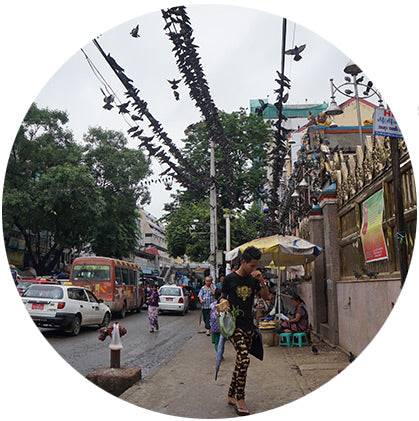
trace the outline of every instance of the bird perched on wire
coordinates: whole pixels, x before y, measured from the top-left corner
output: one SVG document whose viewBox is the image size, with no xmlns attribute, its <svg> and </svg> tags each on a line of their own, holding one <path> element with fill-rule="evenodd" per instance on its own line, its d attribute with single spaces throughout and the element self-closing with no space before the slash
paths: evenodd
<svg viewBox="0 0 419 421">
<path fill-rule="evenodd" d="M 294 55 L 294 61 L 298 61 L 301 60 L 302 56 L 300 54 L 306 47 L 306 45 L 304 44 L 300 46 L 296 46 L 292 49 L 290 49 L 286 51 L 285 52 L 286 55 Z"/>
<path fill-rule="evenodd" d="M 132 37 L 137 38 L 139 38 L 140 37 L 139 32 L 139 26 L 137 23 L 137 26 L 132 29 L 130 33 Z"/>
<path fill-rule="evenodd" d="M 112 102 L 114 102 L 114 97 L 111 93 L 111 95 L 106 95 L 104 91 L 100 88 L 101 91 L 104 96 L 104 100 L 105 104 L 103 107 L 104 109 L 111 110 L 113 107 Z"/>
<path fill-rule="evenodd" d="M 355 270 L 353 270 L 354 275 L 356 279 L 361 279 L 363 275 L 357 271 Z"/>
<path fill-rule="evenodd" d="M 376 278 L 378 274 L 378 272 L 373 272 L 366 270 L 368 269 L 363 268 L 361 269 L 363 273 L 371 279 L 374 278 Z"/>
<path fill-rule="evenodd" d="M 129 113 L 128 108 L 127 110 L 128 105 L 129 107 L 130 101 L 127 102 L 120 105 L 117 105 L 117 106 L 119 109 L 119 114 L 124 113 Z"/>
</svg>

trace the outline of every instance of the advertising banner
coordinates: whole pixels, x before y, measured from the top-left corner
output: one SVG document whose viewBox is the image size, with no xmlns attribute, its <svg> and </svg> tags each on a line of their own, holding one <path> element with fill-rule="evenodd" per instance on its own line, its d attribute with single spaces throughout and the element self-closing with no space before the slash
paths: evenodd
<svg viewBox="0 0 419 421">
<path fill-rule="evenodd" d="M 361 236 L 364 254 L 366 263 L 368 263 L 389 258 L 382 226 L 384 203 L 383 190 L 380 190 L 362 203 L 362 221 Z"/>
</svg>

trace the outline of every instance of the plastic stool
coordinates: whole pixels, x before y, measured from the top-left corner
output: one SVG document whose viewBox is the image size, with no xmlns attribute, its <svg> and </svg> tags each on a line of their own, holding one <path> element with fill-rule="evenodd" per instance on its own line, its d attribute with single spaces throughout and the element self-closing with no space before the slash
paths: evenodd
<svg viewBox="0 0 419 421">
<path fill-rule="evenodd" d="M 292 344 L 292 333 L 281 333 L 279 339 L 278 346 L 285 346 L 290 347 Z M 284 338 L 284 342 L 283 340 Z"/>
<path fill-rule="evenodd" d="M 308 340 L 307 336 L 305 332 L 301 332 L 303 333 L 294 333 L 293 335 L 292 342 L 292 346 L 297 345 L 300 347 L 302 347 L 302 345 L 306 345 L 308 344 Z"/>
</svg>

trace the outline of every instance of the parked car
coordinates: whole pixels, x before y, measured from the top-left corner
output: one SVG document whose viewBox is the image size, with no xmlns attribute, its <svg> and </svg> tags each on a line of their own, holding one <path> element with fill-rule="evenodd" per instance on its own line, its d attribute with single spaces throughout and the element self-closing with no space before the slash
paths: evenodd
<svg viewBox="0 0 419 421">
<path fill-rule="evenodd" d="M 175 285 L 163 285 L 159 290 L 160 299 L 159 300 L 159 311 L 171 311 L 180 312 L 182 316 L 189 311 L 189 295 L 183 287 Z"/>
<path fill-rule="evenodd" d="M 198 296 L 195 291 L 195 290 L 192 286 L 182 285 L 181 285 L 185 290 L 187 293 L 189 297 L 189 309 L 194 310 L 197 308 L 197 305 L 199 301 Z"/>
<path fill-rule="evenodd" d="M 27 310 L 35 323 L 39 327 L 45 327 L 58 328 L 70 333 L 74 336 L 78 335 L 82 326 L 91 325 L 105 326 L 110 323 L 111 316 L 111 312 L 108 306 L 103 303 L 103 300 L 98 299 L 91 291 L 81 287 L 71 286 L 39 284 L 33 284 L 26 289 L 22 295 L 22 300 Z"/>
<path fill-rule="evenodd" d="M 34 284 L 58 284 L 58 282 L 52 281 L 45 278 L 18 278 L 16 281 L 16 286 L 18 291 L 21 296 L 25 290 L 30 286 Z"/>
</svg>

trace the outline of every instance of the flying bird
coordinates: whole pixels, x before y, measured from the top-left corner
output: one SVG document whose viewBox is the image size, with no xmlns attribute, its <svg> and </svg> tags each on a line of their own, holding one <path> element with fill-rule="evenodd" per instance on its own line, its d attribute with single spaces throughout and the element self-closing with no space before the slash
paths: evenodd
<svg viewBox="0 0 419 421">
<path fill-rule="evenodd" d="M 294 60 L 297 61 L 301 60 L 302 56 L 300 54 L 306 47 L 306 45 L 304 44 L 300 46 L 296 46 L 292 49 L 285 51 L 285 54 L 288 55 L 294 55 Z"/>
<path fill-rule="evenodd" d="M 172 81 L 170 80 L 166 80 L 171 84 L 171 88 L 174 90 L 178 89 L 178 85 L 181 81 L 181 79 L 177 80 L 173 79 Z"/>
<path fill-rule="evenodd" d="M 256 112 L 258 116 L 262 116 L 264 111 L 268 106 L 269 104 L 264 102 L 263 100 L 259 99 L 259 102 L 261 106 L 260 108 L 256 108 Z"/>
<path fill-rule="evenodd" d="M 130 33 L 132 37 L 137 38 L 141 37 L 140 36 L 139 33 L 139 26 L 138 23 L 136 27 L 132 29 Z"/>
</svg>

